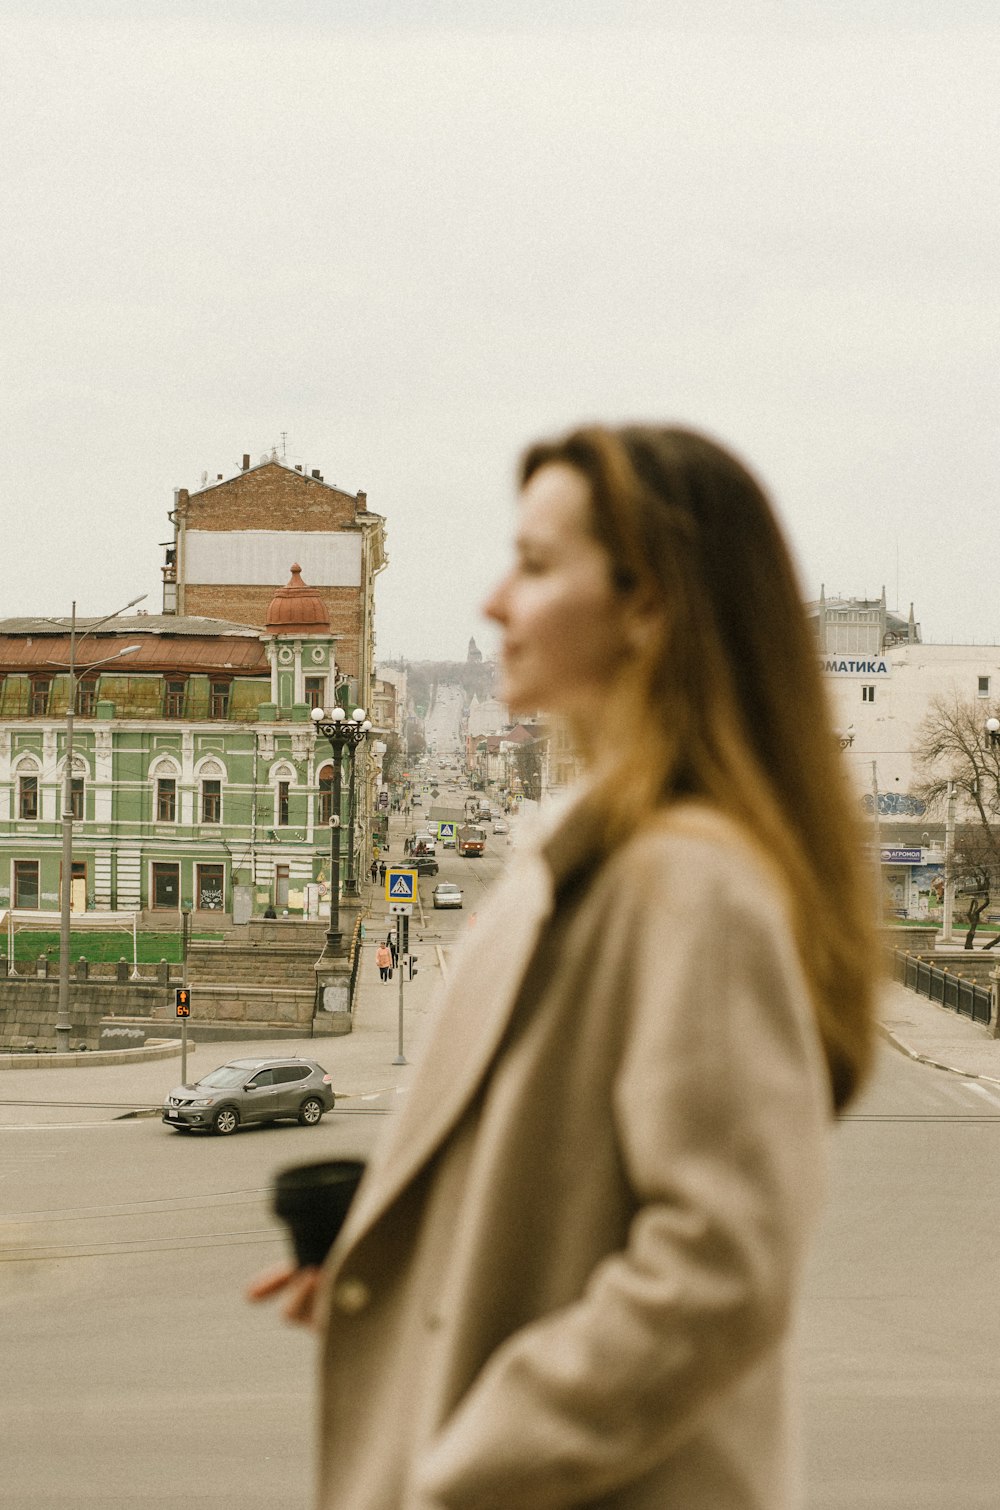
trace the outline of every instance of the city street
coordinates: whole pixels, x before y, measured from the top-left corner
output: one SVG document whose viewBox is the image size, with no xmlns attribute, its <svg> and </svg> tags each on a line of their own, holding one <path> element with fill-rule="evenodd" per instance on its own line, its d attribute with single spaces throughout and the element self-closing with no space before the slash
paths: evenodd
<svg viewBox="0 0 1000 1510">
<path fill-rule="evenodd" d="M 809 1510 L 992 1510 L 997 1505 L 1000 1457 L 995 1424 L 1000 1406 L 1000 1320 L 996 1306 L 997 1210 L 1000 1199 L 1000 1087 L 914 1063 L 884 1046 L 876 1080 L 835 1134 L 829 1204 L 811 1268 L 802 1328 L 804 1392 L 808 1433 Z"/>
<path fill-rule="evenodd" d="M 370 1082 L 360 1080 L 361 1023 L 352 1038 L 323 1045 L 340 1091 L 380 1084 L 385 1092 L 348 1097 L 314 1129 L 285 1126 L 246 1130 L 228 1139 L 177 1136 L 156 1119 L 94 1120 L 97 1114 L 8 1105 L 0 1132 L 0 1308 L 5 1339 L 0 1480 L 12 1510 L 114 1510 L 192 1504 L 237 1510 L 308 1506 L 311 1471 L 312 1339 L 241 1299 L 246 1279 L 282 1255 L 284 1237 L 267 1207 L 274 1170 L 317 1157 L 369 1154 L 411 1070 L 390 1072 L 391 1043 L 378 1051 L 385 1065 Z M 882 1046 L 876 1081 L 833 1136 L 829 1203 L 810 1268 L 800 1332 L 810 1510 L 978 1510 L 994 1506 L 1000 1457 L 992 1424 L 1000 1404 L 1000 1328 L 994 1304 L 995 1213 L 1000 1195 L 1000 1086 L 936 1070 Z M 509 854 L 506 837 L 490 835 L 483 861 L 439 851 L 440 877 L 423 879 L 411 930 L 422 976 L 412 988 L 414 1009 Z M 463 910 L 434 912 L 429 901 L 436 879 L 455 880 L 466 891 Z M 196 1054 L 198 1074 L 228 1057 L 222 1046 L 202 1045 Z M 366 951 L 376 1006 L 395 1001 L 394 985 L 379 987 Z M 386 921 L 380 901 L 372 908 L 370 941 Z M 392 860 L 398 861 L 403 829 L 394 819 Z M 160 1066 L 164 1088 L 177 1078 L 177 1064 Z M 22 1084 L 11 1071 L 3 1094 Z"/>
</svg>

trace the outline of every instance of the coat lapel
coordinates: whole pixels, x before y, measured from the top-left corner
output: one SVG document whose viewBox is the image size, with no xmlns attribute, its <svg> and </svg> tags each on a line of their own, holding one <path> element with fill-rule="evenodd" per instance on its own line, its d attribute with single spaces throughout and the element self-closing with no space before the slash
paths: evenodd
<svg viewBox="0 0 1000 1510">
<path fill-rule="evenodd" d="M 340 1258 L 370 1229 L 429 1160 L 461 1118 L 483 1080 L 502 1040 L 540 933 L 552 911 L 553 881 L 545 861 L 537 854 L 516 863 L 456 955 L 434 1029 L 422 1052 L 420 1071 L 407 1091 L 385 1149 L 354 1203 L 335 1253 Z"/>
</svg>

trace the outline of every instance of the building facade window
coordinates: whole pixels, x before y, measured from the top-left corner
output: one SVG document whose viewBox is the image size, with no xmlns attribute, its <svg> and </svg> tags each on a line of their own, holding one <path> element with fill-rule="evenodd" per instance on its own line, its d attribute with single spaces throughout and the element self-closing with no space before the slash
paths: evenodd
<svg viewBox="0 0 1000 1510">
<path fill-rule="evenodd" d="M 176 822 L 177 804 L 177 784 L 175 778 L 157 778 L 156 787 L 156 822 L 171 823 Z"/>
<path fill-rule="evenodd" d="M 333 771 L 331 766 L 326 766 L 319 773 L 318 823 L 322 825 L 328 825 L 332 815 L 333 789 Z"/>
<path fill-rule="evenodd" d="M 201 822 L 207 824 L 216 824 L 221 823 L 222 814 L 221 801 L 221 781 L 217 779 L 204 779 L 201 785 Z"/>
<path fill-rule="evenodd" d="M 15 909 L 37 910 L 39 901 L 39 861 L 14 861 L 13 870 L 13 893 Z"/>
<path fill-rule="evenodd" d="M 84 817 L 84 777 L 71 777 L 70 808 L 72 818 L 76 821 L 82 821 Z"/>
<path fill-rule="evenodd" d="M 219 911 L 224 910 L 224 866 L 217 864 L 201 864 L 196 867 L 197 909 Z"/>
<path fill-rule="evenodd" d="M 97 693 L 97 685 L 96 678 L 78 682 L 76 690 L 75 707 L 76 714 L 85 718 L 93 717 L 96 709 Z"/>
<path fill-rule="evenodd" d="M 157 910 L 178 910 L 180 901 L 179 866 L 175 863 L 153 863 L 152 868 L 152 907 Z"/>
<path fill-rule="evenodd" d="M 31 680 L 30 703 L 30 716 L 45 716 L 48 711 L 52 682 L 51 678 L 38 677 Z"/>
<path fill-rule="evenodd" d="M 187 684 L 185 679 L 167 679 L 164 688 L 164 717 L 171 719 L 179 719 L 184 718 Z"/>
<path fill-rule="evenodd" d="M 229 715 L 231 684 L 227 681 L 221 681 L 215 680 L 210 683 L 210 718 L 215 719 L 227 719 Z"/>
<path fill-rule="evenodd" d="M 20 819 L 31 820 L 37 819 L 39 815 L 39 802 L 38 775 L 25 773 L 18 778 L 18 815 Z"/>
<path fill-rule="evenodd" d="M 290 783 L 286 780 L 278 781 L 277 790 L 276 817 L 278 827 L 286 827 L 289 823 L 289 803 Z"/>
<path fill-rule="evenodd" d="M 866 684 L 862 686 L 862 701 L 872 703 L 875 701 L 876 687 L 872 684 Z"/>
<path fill-rule="evenodd" d="M 276 865 L 274 873 L 275 881 L 275 889 L 274 904 L 277 909 L 287 909 L 289 897 L 289 882 L 290 878 L 288 865 Z"/>
<path fill-rule="evenodd" d="M 978 697 L 988 697 L 990 693 L 990 676 L 978 676 Z"/>
<path fill-rule="evenodd" d="M 324 677 L 312 677 L 306 676 L 304 683 L 305 702 L 311 709 L 322 708 L 324 704 L 324 695 L 326 682 Z"/>
</svg>

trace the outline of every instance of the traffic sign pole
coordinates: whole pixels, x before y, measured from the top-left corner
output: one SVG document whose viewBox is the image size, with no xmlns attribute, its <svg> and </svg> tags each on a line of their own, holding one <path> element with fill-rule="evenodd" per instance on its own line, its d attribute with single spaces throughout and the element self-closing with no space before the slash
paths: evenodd
<svg viewBox="0 0 1000 1510">
<path fill-rule="evenodd" d="M 404 1065 L 408 1063 L 404 1053 L 404 977 L 405 973 L 403 949 L 403 934 L 404 918 L 397 913 L 396 918 L 396 952 L 398 980 L 398 1052 L 396 1057 L 393 1061 L 393 1065 Z"/>
</svg>

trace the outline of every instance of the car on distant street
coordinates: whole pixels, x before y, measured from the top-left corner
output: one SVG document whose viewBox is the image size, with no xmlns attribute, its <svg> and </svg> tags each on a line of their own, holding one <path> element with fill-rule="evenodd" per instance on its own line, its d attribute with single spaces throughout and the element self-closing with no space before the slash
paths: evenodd
<svg viewBox="0 0 1000 1510">
<path fill-rule="evenodd" d="M 329 1076 L 318 1062 L 294 1057 L 282 1058 L 246 1058 L 229 1061 L 190 1086 L 177 1086 L 164 1098 L 161 1121 L 179 1131 L 202 1130 L 224 1135 L 233 1134 L 242 1124 L 271 1122 L 289 1117 L 306 1126 L 316 1126 L 326 1112 L 332 1110 L 336 1101 Z"/>
<path fill-rule="evenodd" d="M 505 834 L 509 832 L 509 827 L 506 821 L 502 818 L 497 817 L 493 819 L 492 828 L 492 834 Z"/>
<path fill-rule="evenodd" d="M 432 889 L 432 900 L 434 909 L 455 908 L 463 908 L 463 891 L 457 884 L 450 882 L 441 882 Z"/>
<path fill-rule="evenodd" d="M 407 863 L 417 871 L 418 876 L 436 876 L 439 871 L 439 864 L 435 856 L 424 854 L 415 854 L 410 857 Z"/>
</svg>

